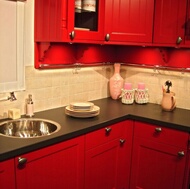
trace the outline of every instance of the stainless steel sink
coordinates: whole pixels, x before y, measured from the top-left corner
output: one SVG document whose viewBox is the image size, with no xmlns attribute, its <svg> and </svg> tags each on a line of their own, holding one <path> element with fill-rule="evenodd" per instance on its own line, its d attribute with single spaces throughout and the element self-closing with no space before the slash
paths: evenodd
<svg viewBox="0 0 190 189">
<path fill-rule="evenodd" d="M 57 123 L 49 120 L 43 119 L 39 119 L 27 118 L 25 119 L 11 120 L 3 122 L 0 123 L 0 135 L 6 136 L 8 137 L 27 138 L 31 138 L 42 137 L 50 135 L 60 130 L 61 126 Z"/>
</svg>

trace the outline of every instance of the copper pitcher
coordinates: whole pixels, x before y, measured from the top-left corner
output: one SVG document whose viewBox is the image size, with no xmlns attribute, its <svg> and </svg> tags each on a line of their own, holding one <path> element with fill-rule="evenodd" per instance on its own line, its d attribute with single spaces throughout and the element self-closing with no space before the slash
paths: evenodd
<svg viewBox="0 0 190 189">
<path fill-rule="evenodd" d="M 163 87 L 163 97 L 161 103 L 162 109 L 166 111 L 170 111 L 174 110 L 174 109 L 176 106 L 176 102 L 175 93 L 170 91 L 170 87 L 172 87 L 172 82 L 169 80 L 165 82 L 165 86 L 167 86 L 167 89 L 164 89 Z"/>
<path fill-rule="evenodd" d="M 166 111 L 170 111 L 174 110 L 176 106 L 176 102 L 175 93 L 173 92 L 168 93 L 164 91 L 163 93 L 163 97 L 161 103 L 162 109 Z"/>
</svg>

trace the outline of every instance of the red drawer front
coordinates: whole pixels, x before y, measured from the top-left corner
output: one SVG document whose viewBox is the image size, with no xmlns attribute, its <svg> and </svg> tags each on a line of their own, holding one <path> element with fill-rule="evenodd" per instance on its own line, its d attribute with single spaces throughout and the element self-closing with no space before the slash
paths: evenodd
<svg viewBox="0 0 190 189">
<path fill-rule="evenodd" d="M 88 134 L 86 134 L 86 149 L 88 150 L 92 148 L 100 145 L 110 141 L 121 137 L 124 129 L 125 124 L 126 126 L 125 122 L 119 122 L 121 123 L 114 124 L 98 130 Z"/>
<path fill-rule="evenodd" d="M 135 122 L 134 126 L 135 126 L 134 130 L 135 136 L 140 137 L 141 137 L 152 140 L 153 139 L 156 141 L 171 145 L 180 147 L 187 148 L 189 134 L 186 132 L 179 131 L 171 128 L 162 127 L 157 125 L 153 125 L 145 123 L 139 122 Z"/>
</svg>

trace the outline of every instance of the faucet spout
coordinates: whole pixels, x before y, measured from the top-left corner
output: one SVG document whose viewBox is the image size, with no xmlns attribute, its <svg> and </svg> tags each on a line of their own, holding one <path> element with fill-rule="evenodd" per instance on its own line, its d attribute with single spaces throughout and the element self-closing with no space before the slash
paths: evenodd
<svg viewBox="0 0 190 189">
<path fill-rule="evenodd" d="M 13 101 L 17 100 L 15 96 L 14 92 L 10 92 L 10 97 L 9 95 L 8 100 Z"/>
<path fill-rule="evenodd" d="M 0 103 L 2 101 L 7 101 L 8 100 L 13 101 L 17 100 L 15 96 L 14 92 L 10 92 L 10 96 L 9 96 L 6 98 L 0 99 Z"/>
</svg>

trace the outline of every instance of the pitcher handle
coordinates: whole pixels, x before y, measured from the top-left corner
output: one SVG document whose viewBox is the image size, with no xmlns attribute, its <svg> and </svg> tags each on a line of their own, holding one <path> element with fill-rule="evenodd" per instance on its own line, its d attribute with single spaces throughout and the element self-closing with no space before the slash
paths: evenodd
<svg viewBox="0 0 190 189">
<path fill-rule="evenodd" d="M 173 110 L 176 106 L 176 100 L 175 96 L 172 96 L 172 105 L 171 110 Z"/>
</svg>

